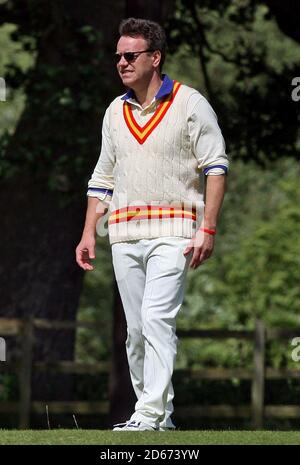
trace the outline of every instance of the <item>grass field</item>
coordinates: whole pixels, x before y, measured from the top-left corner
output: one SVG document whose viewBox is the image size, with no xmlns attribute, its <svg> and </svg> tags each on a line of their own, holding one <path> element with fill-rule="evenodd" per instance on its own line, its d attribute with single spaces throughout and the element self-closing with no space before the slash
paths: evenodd
<svg viewBox="0 0 300 465">
<path fill-rule="evenodd" d="M 91 430 L 57 429 L 55 430 L 0 430 L 0 445 L 126 445 L 181 445 L 280 445 L 300 445 L 300 431 L 188 431 L 162 432 L 114 432 L 106 430 Z"/>
</svg>

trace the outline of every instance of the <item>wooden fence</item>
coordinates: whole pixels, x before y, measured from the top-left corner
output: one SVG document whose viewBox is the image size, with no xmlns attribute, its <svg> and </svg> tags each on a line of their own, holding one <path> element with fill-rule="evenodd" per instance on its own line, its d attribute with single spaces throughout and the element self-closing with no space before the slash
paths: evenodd
<svg viewBox="0 0 300 465">
<path fill-rule="evenodd" d="M 231 369 L 219 368 L 211 368 L 178 370 L 182 376 L 187 376 L 191 381 L 196 379 L 227 380 L 235 378 L 251 381 L 251 404 L 234 406 L 230 405 L 196 405 L 185 407 L 180 406 L 176 408 L 176 417 L 249 418 L 254 429 L 263 428 L 265 418 L 300 418 L 300 405 L 264 405 L 265 380 L 286 379 L 300 379 L 300 364 L 298 369 L 276 369 L 265 366 L 265 358 L 266 342 L 271 339 L 291 339 L 300 335 L 300 330 L 282 329 L 266 329 L 262 321 L 257 320 L 254 330 L 178 330 L 177 334 L 180 339 L 187 338 L 203 338 L 222 339 L 232 338 L 253 341 L 253 369 L 235 368 Z M 64 329 L 75 330 L 79 328 L 95 328 L 95 323 L 81 322 L 53 321 L 29 317 L 22 320 L 0 318 L 0 337 L 11 336 L 20 336 L 21 344 L 21 358 L 17 363 L 7 362 L 0 362 L 0 372 L 12 372 L 17 373 L 18 377 L 20 397 L 18 402 L 0 401 L 0 413 L 19 413 L 19 428 L 24 429 L 30 427 L 30 413 L 45 414 L 46 404 L 52 414 L 62 413 L 85 414 L 108 414 L 109 407 L 108 402 L 68 401 L 35 402 L 31 400 L 31 381 L 32 371 L 36 370 L 67 373 L 86 374 L 107 373 L 110 369 L 110 363 L 101 362 L 90 364 L 73 361 L 41 362 L 33 362 L 34 338 L 34 329 Z"/>
</svg>

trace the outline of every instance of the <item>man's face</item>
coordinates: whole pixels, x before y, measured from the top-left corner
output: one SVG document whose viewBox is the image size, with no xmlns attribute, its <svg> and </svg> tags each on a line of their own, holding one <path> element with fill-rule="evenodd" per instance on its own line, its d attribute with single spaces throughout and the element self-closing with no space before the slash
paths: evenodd
<svg viewBox="0 0 300 465">
<path fill-rule="evenodd" d="M 128 62 L 123 55 L 117 65 L 117 69 L 122 81 L 125 86 L 134 89 L 142 86 L 148 82 L 148 78 L 152 75 L 155 68 L 155 58 L 152 53 L 143 53 L 135 57 L 135 61 Z M 134 52 L 138 52 L 148 50 L 149 48 L 146 40 L 142 36 L 137 37 L 121 36 L 117 45 L 117 53 Z"/>
</svg>

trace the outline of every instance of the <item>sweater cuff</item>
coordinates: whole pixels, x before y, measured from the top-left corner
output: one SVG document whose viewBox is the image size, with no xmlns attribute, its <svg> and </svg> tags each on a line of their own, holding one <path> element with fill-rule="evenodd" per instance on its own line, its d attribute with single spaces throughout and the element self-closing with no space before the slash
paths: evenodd
<svg viewBox="0 0 300 465">
<path fill-rule="evenodd" d="M 109 204 L 112 198 L 113 192 L 113 190 L 104 188 L 89 187 L 87 192 L 87 196 L 91 197 L 95 197 L 102 201 L 107 203 L 108 204 Z"/>
<path fill-rule="evenodd" d="M 204 175 L 218 175 L 227 174 L 228 168 L 226 165 L 219 164 L 217 165 L 212 165 L 205 168 L 203 170 Z"/>
</svg>

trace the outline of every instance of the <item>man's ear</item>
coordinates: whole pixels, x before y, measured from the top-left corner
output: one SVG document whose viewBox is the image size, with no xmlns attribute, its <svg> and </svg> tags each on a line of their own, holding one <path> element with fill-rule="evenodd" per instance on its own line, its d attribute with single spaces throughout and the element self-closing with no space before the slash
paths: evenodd
<svg viewBox="0 0 300 465">
<path fill-rule="evenodd" d="M 156 67 L 158 67 L 161 60 L 161 52 L 158 50 L 157 50 L 153 52 L 153 56 L 154 60 L 153 61 L 153 65 Z"/>
</svg>

